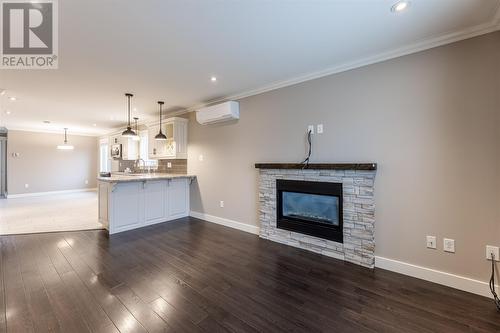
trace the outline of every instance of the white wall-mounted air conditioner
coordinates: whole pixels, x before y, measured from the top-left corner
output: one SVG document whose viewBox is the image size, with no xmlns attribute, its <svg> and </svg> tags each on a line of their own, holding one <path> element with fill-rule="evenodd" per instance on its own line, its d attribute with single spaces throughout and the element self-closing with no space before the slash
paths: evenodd
<svg viewBox="0 0 500 333">
<path fill-rule="evenodd" d="M 201 109 L 196 111 L 196 118 L 197 122 L 203 125 L 218 123 L 233 120 L 239 119 L 239 103 L 235 101 L 231 101 L 207 107 Z"/>
</svg>

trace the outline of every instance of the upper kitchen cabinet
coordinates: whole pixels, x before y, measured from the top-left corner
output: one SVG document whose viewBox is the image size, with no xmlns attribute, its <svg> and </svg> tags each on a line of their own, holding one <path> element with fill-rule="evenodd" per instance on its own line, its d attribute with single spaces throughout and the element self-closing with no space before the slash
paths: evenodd
<svg viewBox="0 0 500 333">
<path fill-rule="evenodd" d="M 150 159 L 187 159 L 187 132 L 188 120 L 183 118 L 173 117 L 162 121 L 162 131 L 166 136 L 168 140 L 160 141 L 154 139 L 159 130 L 159 123 L 151 123 L 148 127 L 148 137 L 149 135 L 148 150 Z"/>
<path fill-rule="evenodd" d="M 114 159 L 119 158 L 115 155 L 113 155 L 113 151 L 116 149 L 116 145 L 120 145 L 118 149 L 121 149 L 121 158 L 124 160 L 136 160 L 139 156 L 139 141 L 137 141 L 132 138 L 124 137 L 120 134 L 110 136 L 109 141 L 109 158 Z"/>
</svg>

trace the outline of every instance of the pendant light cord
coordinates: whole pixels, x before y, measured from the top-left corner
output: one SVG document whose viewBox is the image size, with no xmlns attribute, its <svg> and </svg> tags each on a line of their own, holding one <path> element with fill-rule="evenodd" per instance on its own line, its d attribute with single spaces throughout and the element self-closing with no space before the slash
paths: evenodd
<svg viewBox="0 0 500 333">
<path fill-rule="evenodd" d="M 162 105 L 165 103 L 161 101 L 158 102 L 159 106 L 159 134 L 163 134 L 162 131 Z"/>
<path fill-rule="evenodd" d="M 162 117 L 162 105 L 163 104 L 159 103 L 159 117 L 160 131 L 161 133 Z"/>
<path fill-rule="evenodd" d="M 130 98 L 131 98 L 130 94 L 127 95 L 128 99 L 128 103 L 127 101 L 128 107 L 128 127 L 130 127 Z"/>
</svg>

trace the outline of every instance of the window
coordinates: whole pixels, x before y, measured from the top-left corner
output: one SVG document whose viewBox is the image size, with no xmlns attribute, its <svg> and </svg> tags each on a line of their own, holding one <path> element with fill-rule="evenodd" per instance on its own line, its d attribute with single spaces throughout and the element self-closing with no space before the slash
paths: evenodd
<svg viewBox="0 0 500 333">
<path fill-rule="evenodd" d="M 110 172 L 110 161 L 108 157 L 108 151 L 109 147 L 108 140 L 104 139 L 100 141 L 99 150 L 99 171 L 102 172 Z"/>
<path fill-rule="evenodd" d="M 144 130 L 139 132 L 140 139 L 139 156 L 144 162 L 146 168 L 156 168 L 158 164 L 158 161 L 149 159 L 149 155 L 148 142 L 149 138 L 148 134 L 148 130 Z"/>
</svg>

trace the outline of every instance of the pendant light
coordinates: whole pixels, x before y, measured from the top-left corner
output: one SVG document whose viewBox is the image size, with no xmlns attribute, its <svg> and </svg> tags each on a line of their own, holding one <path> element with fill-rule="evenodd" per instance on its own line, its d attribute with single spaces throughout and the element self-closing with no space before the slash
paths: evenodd
<svg viewBox="0 0 500 333">
<path fill-rule="evenodd" d="M 158 101 L 159 107 L 160 122 L 159 123 L 159 133 L 155 136 L 155 140 L 162 141 L 168 140 L 167 139 L 166 135 L 162 133 L 162 105 L 165 103 L 162 101 Z"/>
<path fill-rule="evenodd" d="M 74 148 L 74 146 L 67 143 L 67 132 L 68 128 L 64 128 L 64 143 L 63 145 L 59 145 L 58 144 L 57 149 L 62 150 L 73 150 Z"/>
<path fill-rule="evenodd" d="M 138 128 L 138 122 L 139 118 L 137 117 L 135 117 L 133 118 L 135 123 L 134 130 L 136 134 L 133 138 L 134 141 L 140 141 L 140 138 Z"/>
<path fill-rule="evenodd" d="M 130 116 L 131 115 L 130 110 L 130 100 L 132 96 L 133 98 L 133 94 L 129 93 L 124 94 L 127 98 L 128 102 L 127 101 L 128 107 L 128 124 L 127 128 L 122 134 L 122 136 L 127 137 L 134 137 L 138 135 L 133 131 L 131 127 Z"/>
</svg>

